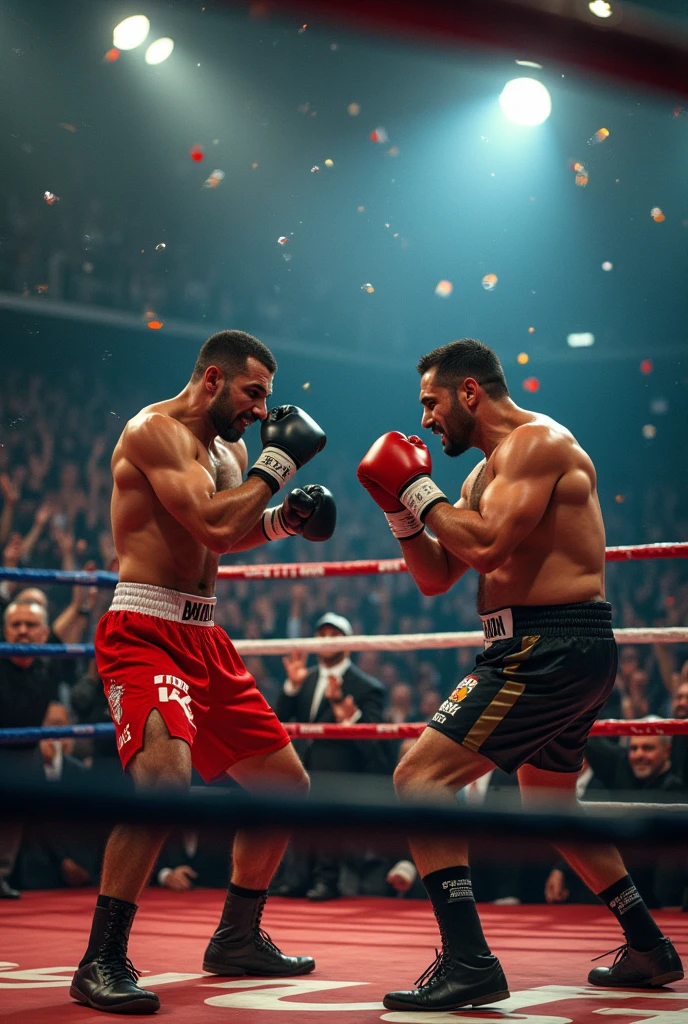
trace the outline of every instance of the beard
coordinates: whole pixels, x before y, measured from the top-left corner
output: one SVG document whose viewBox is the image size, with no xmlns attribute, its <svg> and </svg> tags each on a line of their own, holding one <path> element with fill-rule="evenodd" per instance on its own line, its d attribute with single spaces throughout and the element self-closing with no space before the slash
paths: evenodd
<svg viewBox="0 0 688 1024">
<path fill-rule="evenodd" d="M 234 421 L 237 417 L 237 411 L 231 403 L 226 390 L 216 396 L 209 408 L 209 416 L 216 432 L 222 440 L 232 443 L 237 441 L 243 436 L 243 430 L 236 426 Z"/>
<path fill-rule="evenodd" d="M 455 394 L 451 395 L 451 407 L 446 422 L 446 429 L 444 433 L 446 440 L 443 446 L 444 452 L 448 457 L 456 457 L 461 455 L 472 447 L 472 437 L 474 422 L 473 416 L 462 408 Z"/>
</svg>

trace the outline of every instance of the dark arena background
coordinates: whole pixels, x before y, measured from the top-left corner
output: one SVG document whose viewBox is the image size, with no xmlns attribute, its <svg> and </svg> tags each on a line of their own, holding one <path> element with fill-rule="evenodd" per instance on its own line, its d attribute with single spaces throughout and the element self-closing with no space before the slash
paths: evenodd
<svg viewBox="0 0 688 1024">
<path fill-rule="evenodd" d="M 18 653 L 5 628 L 0 649 L 0 1020 L 28 1024 L 96 1021 L 98 1013 L 69 999 L 70 980 L 85 950 L 107 830 L 119 820 L 175 826 L 141 900 L 129 954 L 169 1019 L 230 1024 L 514 1021 L 526 1024 L 593 1024 L 602 1016 L 664 1024 L 688 1023 L 688 983 L 647 990 L 593 988 L 586 981 L 591 959 L 622 943 L 622 932 L 605 907 L 566 872 L 553 845 L 559 838 L 619 842 L 643 897 L 685 961 L 688 956 L 688 482 L 688 7 L 677 0 L 523 0 L 388 2 L 0 0 L 0 555 L 1 611 L 26 587 L 41 587 L 51 633 L 23 637 L 54 699 L 33 721 L 29 687 L 15 701 L 5 669 Z M 137 797 L 120 771 L 110 713 L 92 655 L 95 629 L 111 598 L 118 566 L 110 526 L 110 454 L 127 420 L 144 406 L 182 391 L 204 339 L 223 328 L 251 332 L 270 347 L 279 363 L 270 404 L 301 405 L 328 433 L 312 472 L 337 497 L 338 523 L 333 538 L 315 546 L 300 536 L 222 558 L 215 621 L 226 629 L 270 705 L 279 703 L 290 651 L 318 654 L 315 623 L 325 612 L 347 617 L 353 633 L 330 641 L 385 690 L 379 716 L 344 725 L 319 715 L 286 724 L 306 765 L 317 746 L 344 744 L 374 768 L 314 772 L 310 802 L 194 781 L 189 797 Z M 417 362 L 422 353 L 461 337 L 479 338 L 498 352 L 514 402 L 564 423 L 594 460 L 607 542 L 607 591 L 621 652 L 616 686 L 593 729 L 580 782 L 581 813 L 521 809 L 507 776 L 458 794 L 456 807 L 399 808 L 390 782 L 395 763 L 469 670 L 481 642 L 473 571 L 442 596 L 423 597 L 405 571 L 398 544 L 356 479 L 356 466 L 376 436 L 388 431 L 420 432 Z M 470 836 L 474 886 L 487 938 L 509 977 L 511 997 L 490 1007 L 437 1012 L 388 1011 L 381 1002 L 388 989 L 410 986 L 441 940 L 404 837 L 414 832 Z M 303 978 L 220 978 L 202 971 L 203 953 L 223 904 L 231 832 L 265 825 L 294 827 L 294 839 L 274 881 L 262 924 L 285 951 L 315 956 L 316 970 Z M 453 502 L 479 451 L 448 461 L 432 437 L 433 478 Z M 246 434 L 250 464 L 261 453 L 259 429 Z M 34 754 L 46 773 L 39 783 L 23 770 Z"/>
</svg>

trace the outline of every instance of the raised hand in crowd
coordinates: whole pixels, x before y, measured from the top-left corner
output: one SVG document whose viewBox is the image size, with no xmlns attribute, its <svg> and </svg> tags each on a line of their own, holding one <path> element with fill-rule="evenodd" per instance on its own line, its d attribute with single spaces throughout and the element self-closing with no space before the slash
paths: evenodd
<svg viewBox="0 0 688 1024">
<path fill-rule="evenodd" d="M 303 684 L 308 674 L 309 670 L 307 666 L 307 652 L 303 651 L 293 651 L 282 659 L 283 664 L 287 674 L 287 677 L 294 690 L 299 690 Z"/>
<path fill-rule="evenodd" d="M 5 544 L 11 532 L 15 506 L 19 498 L 19 492 L 8 474 L 4 472 L 0 474 L 0 489 L 3 495 L 3 503 L 2 512 L 0 515 L 0 545 Z"/>
</svg>

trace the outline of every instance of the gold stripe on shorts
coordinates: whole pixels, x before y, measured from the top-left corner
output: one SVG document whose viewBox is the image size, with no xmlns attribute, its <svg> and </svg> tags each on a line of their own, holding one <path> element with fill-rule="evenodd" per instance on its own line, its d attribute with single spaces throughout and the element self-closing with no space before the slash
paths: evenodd
<svg viewBox="0 0 688 1024">
<path fill-rule="evenodd" d="M 505 666 L 502 671 L 507 680 L 488 706 L 473 725 L 461 743 L 470 750 L 477 752 L 503 719 L 524 691 L 526 685 L 514 678 L 520 664 L 527 659 L 540 638 L 539 636 L 524 636 L 521 641 L 521 650 L 504 657 Z"/>
</svg>

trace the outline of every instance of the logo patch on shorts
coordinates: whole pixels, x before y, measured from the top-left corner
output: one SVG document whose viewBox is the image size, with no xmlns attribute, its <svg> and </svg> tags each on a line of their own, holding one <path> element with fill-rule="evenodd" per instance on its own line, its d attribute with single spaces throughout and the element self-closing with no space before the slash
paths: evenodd
<svg viewBox="0 0 688 1024">
<path fill-rule="evenodd" d="M 131 740 L 130 725 L 127 723 L 123 728 L 121 733 L 117 741 L 118 750 L 121 750 L 123 746 Z"/>
<path fill-rule="evenodd" d="M 124 686 L 116 683 L 112 680 L 108 692 L 107 697 L 110 707 L 112 717 L 118 725 L 121 721 L 123 712 L 122 711 L 121 701 L 124 693 Z"/>
<path fill-rule="evenodd" d="M 475 688 L 479 681 L 477 677 L 468 675 L 462 680 L 454 690 L 448 699 L 452 702 L 459 703 L 464 700 L 467 695 Z"/>
</svg>

